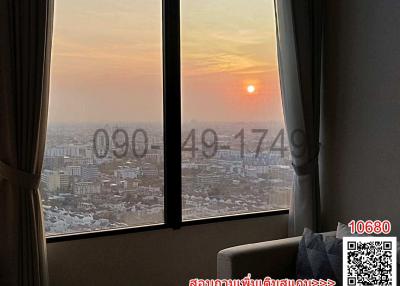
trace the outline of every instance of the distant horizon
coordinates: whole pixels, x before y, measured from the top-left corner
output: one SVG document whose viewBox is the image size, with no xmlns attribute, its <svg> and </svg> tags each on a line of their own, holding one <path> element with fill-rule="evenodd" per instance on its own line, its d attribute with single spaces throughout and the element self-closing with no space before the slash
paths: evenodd
<svg viewBox="0 0 400 286">
<path fill-rule="evenodd" d="M 89 122 L 48 122 L 48 126 L 61 125 L 101 125 L 132 124 L 154 124 L 161 125 L 164 123 L 161 121 L 120 121 L 108 122 L 93 121 Z M 279 120 L 252 121 L 239 121 L 241 120 L 233 121 L 215 121 L 195 120 L 191 120 L 187 121 L 182 121 L 182 125 L 193 124 L 236 124 L 240 123 L 249 124 L 253 123 L 258 124 L 268 123 L 277 124 L 282 124 L 283 122 Z"/>
<path fill-rule="evenodd" d="M 49 123 L 61 124 L 85 122 L 91 123 L 108 122 L 162 122 L 163 105 L 162 30 L 162 6 L 160 0 L 133 1 L 85 0 L 56 1 L 52 52 L 49 115 Z M 186 0 L 181 2 L 181 31 L 182 117 L 186 123 L 188 117 L 196 121 L 229 122 L 283 121 L 276 48 L 274 0 L 252 0 L 251 5 L 245 0 Z"/>
</svg>

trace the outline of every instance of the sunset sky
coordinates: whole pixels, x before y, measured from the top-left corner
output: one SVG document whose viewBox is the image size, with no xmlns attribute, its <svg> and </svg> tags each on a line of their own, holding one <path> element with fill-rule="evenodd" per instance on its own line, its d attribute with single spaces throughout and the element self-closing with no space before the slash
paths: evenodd
<svg viewBox="0 0 400 286">
<path fill-rule="evenodd" d="M 56 5 L 54 31 L 49 119 L 50 123 L 69 122 L 103 122 L 162 121 L 161 6 L 161 0 L 89 0 L 85 1 L 71 0 L 57 0 Z M 213 121 L 257 121 L 282 120 L 282 110 L 280 98 L 276 56 L 275 23 L 272 0 L 181 0 L 182 50 L 182 112 L 184 120 Z M 254 85 L 254 92 L 249 93 L 247 88 Z"/>
</svg>

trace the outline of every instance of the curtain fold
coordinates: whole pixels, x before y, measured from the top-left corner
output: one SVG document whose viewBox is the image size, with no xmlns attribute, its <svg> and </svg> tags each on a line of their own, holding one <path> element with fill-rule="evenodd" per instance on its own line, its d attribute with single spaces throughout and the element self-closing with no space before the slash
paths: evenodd
<svg viewBox="0 0 400 286">
<path fill-rule="evenodd" d="M 319 143 L 320 113 L 320 100 L 322 79 L 323 35 L 323 15 L 324 9 L 323 0 L 275 0 L 276 25 L 277 29 L 277 46 L 282 99 L 285 121 L 295 173 L 291 204 L 289 215 L 289 236 L 301 235 L 305 226 L 317 231 L 319 227 L 320 197 L 319 192 L 319 169 L 318 165 Z"/>
<path fill-rule="evenodd" d="M 50 46 L 51 47 L 53 7 L 53 0 L 5 0 L 0 2 L 0 166 L 0 285 L 22 285 L 43 286 L 48 285 L 46 245 L 44 233 L 40 194 L 37 188 L 40 178 L 46 136 L 49 84 Z"/>
</svg>

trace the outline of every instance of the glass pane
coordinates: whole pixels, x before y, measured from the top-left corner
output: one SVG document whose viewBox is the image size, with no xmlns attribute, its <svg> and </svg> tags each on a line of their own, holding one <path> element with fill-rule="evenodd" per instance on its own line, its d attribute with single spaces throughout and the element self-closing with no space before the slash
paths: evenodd
<svg viewBox="0 0 400 286">
<path fill-rule="evenodd" d="M 151 224 L 163 222 L 163 155 L 162 104 L 161 0 L 131 1 L 93 0 L 87 1 L 61 0 L 56 1 L 51 80 L 48 132 L 40 190 L 41 188 L 47 235 L 89 231 Z"/>
<path fill-rule="evenodd" d="M 183 122 L 182 143 L 183 219 L 187 220 L 288 208 L 292 183 L 293 172 L 290 166 L 290 155 L 288 151 L 288 142 L 284 130 L 277 63 L 274 9 L 272 0 L 182 0 L 182 110 Z"/>
</svg>

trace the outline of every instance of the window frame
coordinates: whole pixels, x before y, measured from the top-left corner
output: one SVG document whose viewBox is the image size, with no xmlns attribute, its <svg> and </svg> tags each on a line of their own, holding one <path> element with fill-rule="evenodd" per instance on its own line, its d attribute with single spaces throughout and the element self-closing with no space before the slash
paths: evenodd
<svg viewBox="0 0 400 286">
<path fill-rule="evenodd" d="M 162 33 L 163 107 L 164 168 L 164 222 L 157 224 L 110 229 L 86 232 L 68 233 L 64 234 L 47 236 L 46 239 L 47 243 L 93 238 L 114 235 L 151 231 L 157 231 L 165 229 L 172 229 L 176 230 L 182 227 L 204 224 L 264 217 L 287 214 L 289 213 L 289 209 L 281 209 L 222 216 L 197 219 L 185 221 L 182 220 L 182 191 L 181 160 L 182 156 L 181 151 L 181 59 L 180 18 L 180 0 L 162 0 Z"/>
</svg>

